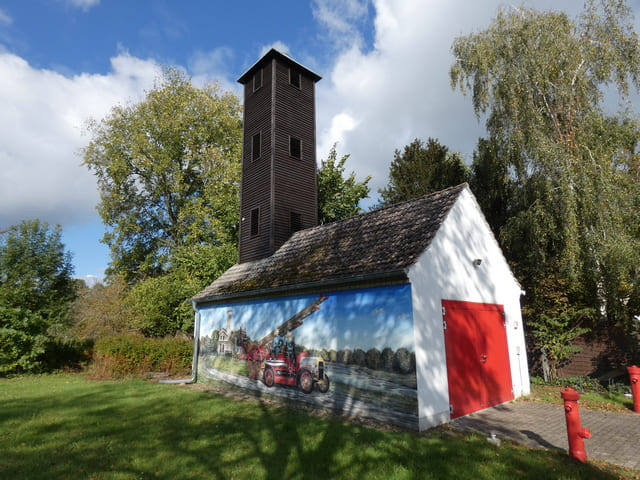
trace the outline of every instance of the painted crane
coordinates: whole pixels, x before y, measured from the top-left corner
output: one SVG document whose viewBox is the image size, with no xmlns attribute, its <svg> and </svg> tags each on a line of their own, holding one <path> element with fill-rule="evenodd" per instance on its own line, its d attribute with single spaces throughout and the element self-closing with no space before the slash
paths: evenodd
<svg viewBox="0 0 640 480">
<path fill-rule="evenodd" d="M 303 324 L 304 320 L 319 309 L 321 304 L 329 297 L 322 295 L 315 300 L 260 340 L 248 348 L 246 356 L 250 376 L 255 379 L 259 379 L 261 372 L 264 383 L 268 387 L 278 384 L 293 386 L 297 386 L 305 393 L 311 393 L 315 386 L 320 393 L 325 393 L 329 390 L 330 382 L 326 373 L 325 360 L 319 356 L 315 357 L 309 356 L 308 352 L 295 353 L 295 342 L 286 336 Z"/>
</svg>

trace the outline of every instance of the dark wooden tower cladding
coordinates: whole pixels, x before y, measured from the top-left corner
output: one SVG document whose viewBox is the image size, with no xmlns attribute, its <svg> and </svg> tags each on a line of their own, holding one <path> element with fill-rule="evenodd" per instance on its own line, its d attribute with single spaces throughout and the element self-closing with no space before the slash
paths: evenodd
<svg viewBox="0 0 640 480">
<path fill-rule="evenodd" d="M 315 84 L 321 77 L 275 49 L 271 49 L 238 80 L 244 87 L 244 115 L 239 252 L 239 264 L 271 256 L 296 231 L 317 225 L 317 200 L 315 138 Z"/>
</svg>

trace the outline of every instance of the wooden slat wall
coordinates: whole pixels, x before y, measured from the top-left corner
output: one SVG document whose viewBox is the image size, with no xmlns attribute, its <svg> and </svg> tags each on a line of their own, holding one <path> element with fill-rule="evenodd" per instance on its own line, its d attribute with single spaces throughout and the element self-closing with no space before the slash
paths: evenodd
<svg viewBox="0 0 640 480">
<path fill-rule="evenodd" d="M 239 259 L 240 263 L 268 257 L 290 237 L 290 211 L 301 214 L 303 229 L 317 225 L 317 200 L 315 142 L 314 80 L 302 74 L 300 89 L 289 84 L 289 63 L 274 59 L 263 64 L 263 86 L 254 93 L 252 79 L 244 85 L 245 95 L 242 182 L 241 189 L 241 217 Z M 261 158 L 254 162 L 251 157 L 252 137 L 258 132 L 262 133 Z M 260 208 L 260 232 L 253 238 L 250 233 L 251 211 L 255 208 Z M 289 136 L 301 139 L 301 160 L 289 156 Z M 272 66 L 276 65 L 275 86 L 272 81 Z M 275 212 L 275 217 L 271 219 L 271 212 Z M 273 186 L 272 181 L 272 161 L 273 165 Z M 272 130 L 272 118 L 275 123 Z"/>
<path fill-rule="evenodd" d="M 276 73 L 277 82 L 275 115 L 276 121 L 276 162 L 275 166 L 276 212 L 276 221 L 275 242 L 276 248 L 282 245 L 290 236 L 290 212 L 294 211 L 302 215 L 302 228 L 308 228 L 317 225 L 317 200 L 316 177 L 315 138 L 314 86 L 313 80 L 302 75 L 300 89 L 289 84 L 289 66 L 279 62 Z M 289 156 L 289 136 L 301 139 L 302 155 L 300 160 Z"/>
<path fill-rule="evenodd" d="M 241 263 L 270 255 L 269 235 L 270 211 L 270 190 L 269 179 L 270 175 L 271 127 L 271 93 L 272 89 L 271 74 L 271 64 L 267 63 L 263 69 L 263 86 L 259 89 L 253 92 L 253 80 L 246 83 L 244 87 L 245 91 L 242 178 L 241 189 L 241 222 L 239 244 L 239 259 Z M 260 224 L 258 236 L 252 238 L 250 226 L 251 212 L 255 208 L 260 208 Z M 257 160 L 252 160 L 252 136 L 259 132 L 261 133 L 261 157 Z"/>
</svg>

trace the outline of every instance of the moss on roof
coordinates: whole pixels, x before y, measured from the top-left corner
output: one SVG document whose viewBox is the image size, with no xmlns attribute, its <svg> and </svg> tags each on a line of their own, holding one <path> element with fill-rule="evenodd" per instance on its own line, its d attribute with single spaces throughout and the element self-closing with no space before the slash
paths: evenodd
<svg viewBox="0 0 640 480">
<path fill-rule="evenodd" d="M 316 282 L 333 281 L 365 276 L 370 277 L 408 269 L 429 246 L 434 236 L 461 192 L 468 184 L 463 184 L 416 199 L 373 211 L 360 214 L 350 218 L 296 232 L 287 242 L 270 257 L 255 261 L 234 265 L 210 285 L 192 298 L 196 303 L 213 302 L 216 298 L 235 294 L 278 289 Z"/>
</svg>

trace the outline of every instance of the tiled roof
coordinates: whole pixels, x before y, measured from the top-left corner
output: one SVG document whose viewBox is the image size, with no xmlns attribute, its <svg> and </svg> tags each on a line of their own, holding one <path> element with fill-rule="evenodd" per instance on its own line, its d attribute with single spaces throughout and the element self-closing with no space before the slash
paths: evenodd
<svg viewBox="0 0 640 480">
<path fill-rule="evenodd" d="M 360 214 L 347 219 L 311 228 L 297 232 L 269 258 L 235 265 L 192 299 L 198 303 L 214 301 L 218 298 L 237 294 L 286 288 L 300 285 L 368 277 L 402 271 L 413 265 L 430 244 L 437 231 L 461 192 L 468 184 L 463 184 L 413 200 L 377 210 Z"/>
</svg>

